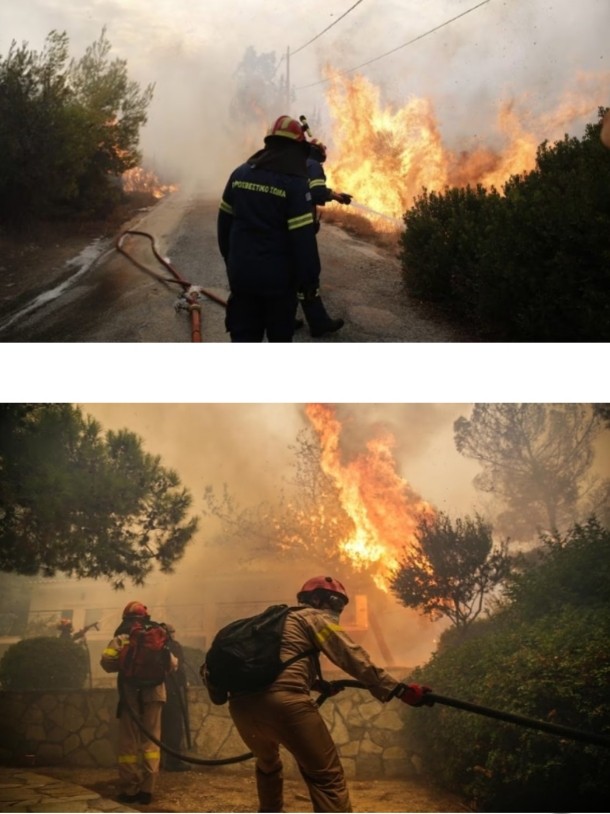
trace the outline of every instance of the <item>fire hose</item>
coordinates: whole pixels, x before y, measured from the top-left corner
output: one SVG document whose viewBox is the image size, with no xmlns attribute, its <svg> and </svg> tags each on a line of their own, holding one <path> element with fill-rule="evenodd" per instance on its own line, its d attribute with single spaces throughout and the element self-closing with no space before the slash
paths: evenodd
<svg viewBox="0 0 610 814">
<path fill-rule="evenodd" d="M 464 710 L 473 713 L 559 736 L 568 739 L 610 748 L 610 738 L 605 736 L 518 715 L 459 700 L 432 692 L 425 692 L 426 706 L 431 706 L 436 703 Z M 142 732 L 154 743 L 169 754 L 186 762 L 201 765 L 226 765 L 246 761 L 254 756 L 252 752 L 229 758 L 217 759 L 202 758 L 181 753 L 169 747 L 145 729 L 137 714 L 125 699 L 120 699 L 125 702 L 129 714 Z M 328 689 L 320 694 L 314 703 L 319 707 L 329 698 L 345 688 L 366 689 L 365 685 L 355 680 L 338 680 L 327 683 Z M 404 689 L 404 685 L 399 685 L 397 691 Z"/>
<path fill-rule="evenodd" d="M 118 236 L 115 246 L 116 250 L 124 255 L 134 265 L 165 285 L 174 284 L 180 285 L 183 290 L 175 305 L 176 310 L 188 310 L 191 320 L 191 338 L 193 342 L 201 342 L 201 301 L 204 296 L 226 308 L 226 301 L 200 286 L 194 285 L 182 277 L 169 261 L 158 252 L 154 238 L 150 233 L 137 230 L 126 230 Z M 135 259 L 123 246 L 123 241 L 127 235 L 135 235 L 146 237 L 151 243 L 152 252 L 157 260 L 171 272 L 173 278 L 165 278 L 144 264 Z"/>
</svg>

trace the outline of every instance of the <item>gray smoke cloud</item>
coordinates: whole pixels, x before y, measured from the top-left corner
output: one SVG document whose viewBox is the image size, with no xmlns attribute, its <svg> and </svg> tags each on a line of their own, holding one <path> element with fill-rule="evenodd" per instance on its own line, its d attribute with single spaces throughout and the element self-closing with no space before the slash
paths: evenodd
<svg viewBox="0 0 610 814">
<path fill-rule="evenodd" d="M 241 4 L 215 0 L 196 5 L 187 0 L 147 3 L 142 0 L 25 0 L 0 4 L 0 52 L 5 55 L 12 39 L 40 50 L 50 29 L 65 30 L 70 38 L 72 55 L 79 57 L 105 26 L 115 56 L 127 60 L 130 76 L 142 84 L 155 83 L 156 91 L 141 138 L 146 164 L 177 182 L 196 182 L 199 188 L 217 196 L 228 170 L 246 158 L 243 124 L 228 112 L 236 90 L 235 71 L 249 46 L 259 54 L 274 53 L 278 64 L 276 78 L 285 77 L 288 60 L 295 97 L 280 113 L 315 115 L 320 124 L 319 136 L 332 145 L 332 123 L 325 95 L 324 65 L 346 71 L 396 48 L 396 52 L 361 69 L 361 73 L 380 88 L 382 104 L 400 106 L 413 96 L 431 97 L 443 137 L 452 149 L 468 149 L 478 142 L 486 145 L 493 139 L 498 100 L 521 99 L 520 115 L 537 117 L 554 109 L 566 90 L 583 95 L 583 81 L 591 98 L 590 111 L 573 121 L 568 117 L 546 125 L 539 138 L 560 138 L 565 130 L 581 135 L 585 121 L 594 119 L 596 106 L 610 103 L 608 32 L 610 25 L 610 5 L 604 0 L 511 0 L 493 0 L 405 48 L 398 47 L 478 4 L 469 0 L 382 0 L 361 3 L 324 34 L 317 36 L 348 10 L 344 2 L 313 1 L 303 6 L 288 6 L 268 0 L 251 0 Z M 262 138 L 266 124 L 255 122 Z"/>
</svg>

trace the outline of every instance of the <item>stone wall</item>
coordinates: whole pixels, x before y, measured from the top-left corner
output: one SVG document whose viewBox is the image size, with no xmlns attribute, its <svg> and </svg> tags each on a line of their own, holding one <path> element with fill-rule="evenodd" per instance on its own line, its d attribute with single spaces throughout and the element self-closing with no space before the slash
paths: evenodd
<svg viewBox="0 0 610 814">
<path fill-rule="evenodd" d="M 98 766 L 115 766 L 116 708 L 118 698 L 116 689 L 94 689 L 80 691 L 0 692 L 0 763 L 7 764 Z M 405 746 L 404 726 L 407 709 L 396 700 L 384 706 L 364 690 L 348 689 L 323 703 L 321 710 L 337 746 L 348 777 L 357 779 L 410 777 L 418 773 L 418 757 Z M 204 688 L 191 687 L 188 691 L 193 752 L 203 758 L 220 759 L 245 754 L 247 750 L 232 725 L 227 706 L 212 706 Z M 228 766 L 232 772 L 241 767 L 252 771 L 250 760 Z M 296 770 L 291 758 L 286 756 L 286 775 L 291 776 Z"/>
</svg>

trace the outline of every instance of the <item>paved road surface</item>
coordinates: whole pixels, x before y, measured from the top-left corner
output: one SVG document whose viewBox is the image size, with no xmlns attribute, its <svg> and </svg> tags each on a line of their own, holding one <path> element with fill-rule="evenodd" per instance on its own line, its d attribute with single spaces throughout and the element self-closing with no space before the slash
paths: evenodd
<svg viewBox="0 0 610 814">
<path fill-rule="evenodd" d="M 190 320 L 186 311 L 174 309 L 182 289 L 179 285 L 163 283 L 131 264 L 109 241 L 96 262 L 84 272 L 74 276 L 58 293 L 57 284 L 49 281 L 49 294 L 21 308 L 18 318 L 4 318 L 0 323 L 0 342 L 191 342 Z M 399 261 L 390 253 L 349 235 L 339 228 L 323 223 L 318 238 L 322 263 L 322 294 L 329 314 L 344 317 L 346 324 L 338 333 L 313 340 L 306 327 L 296 333 L 295 342 L 451 342 L 470 341 L 450 327 L 432 319 L 407 297 L 402 288 Z M 158 252 L 169 259 L 181 277 L 225 300 L 228 295 L 225 269 L 216 244 L 217 201 L 206 201 L 177 193 L 164 200 L 141 218 L 129 224 L 129 228 L 150 232 L 154 237 Z M 224 327 L 224 307 L 205 299 L 202 305 L 202 341 L 210 343 L 230 342 Z M 149 240 L 128 235 L 123 242 L 123 247 L 164 278 L 172 279 L 171 273 L 153 257 Z"/>
</svg>

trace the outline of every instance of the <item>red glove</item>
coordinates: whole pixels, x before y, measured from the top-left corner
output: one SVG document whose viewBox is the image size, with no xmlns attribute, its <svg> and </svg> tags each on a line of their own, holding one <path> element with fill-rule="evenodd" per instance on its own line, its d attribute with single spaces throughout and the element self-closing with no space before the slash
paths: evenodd
<svg viewBox="0 0 610 814">
<path fill-rule="evenodd" d="M 418 707 L 424 705 L 432 706 L 434 702 L 430 699 L 426 699 L 426 694 L 432 692 L 431 688 L 425 685 L 413 684 L 409 684 L 399 697 L 401 701 L 412 706 Z"/>
</svg>

